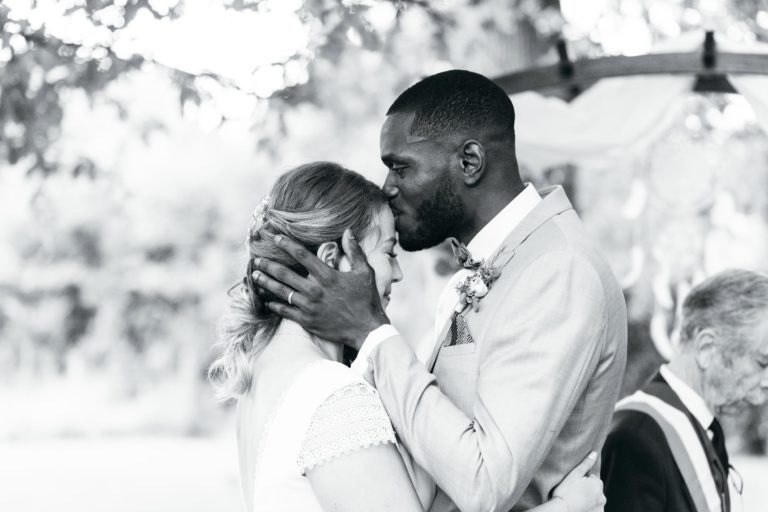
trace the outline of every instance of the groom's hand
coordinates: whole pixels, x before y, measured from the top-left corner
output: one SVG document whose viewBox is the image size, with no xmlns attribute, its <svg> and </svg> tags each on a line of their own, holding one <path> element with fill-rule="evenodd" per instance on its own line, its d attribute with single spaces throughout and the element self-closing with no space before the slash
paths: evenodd
<svg viewBox="0 0 768 512">
<path fill-rule="evenodd" d="M 342 246 L 351 264 L 351 272 L 341 272 L 328 266 L 305 248 L 294 241 L 279 235 L 275 237 L 275 243 L 289 254 L 310 273 L 305 279 L 283 265 L 264 258 L 256 258 L 253 279 L 258 286 L 285 302 L 267 302 L 267 307 L 280 316 L 297 322 L 310 332 L 326 340 L 342 343 L 358 350 L 369 333 L 389 321 L 383 310 L 375 281 L 374 273 L 359 245 L 348 229 L 342 240 Z"/>
</svg>

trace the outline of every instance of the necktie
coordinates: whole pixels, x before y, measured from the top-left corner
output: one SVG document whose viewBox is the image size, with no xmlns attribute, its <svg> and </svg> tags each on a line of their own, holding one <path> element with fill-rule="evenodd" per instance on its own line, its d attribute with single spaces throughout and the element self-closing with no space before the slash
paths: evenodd
<svg viewBox="0 0 768 512">
<path fill-rule="evenodd" d="M 482 263 L 473 259 L 466 245 L 460 242 L 455 238 L 449 238 L 456 262 L 463 267 L 467 269 L 474 270 L 478 268 Z"/>
<path fill-rule="evenodd" d="M 728 455 L 726 450 L 724 434 L 721 426 L 718 420 L 715 418 L 708 429 L 713 432 L 712 444 L 726 474 L 728 473 L 729 463 Z"/>
<path fill-rule="evenodd" d="M 724 512 L 730 512 L 730 495 L 728 487 L 728 480 L 729 464 L 728 457 L 725 445 L 725 439 L 723 431 L 719 421 L 715 418 L 708 429 L 713 433 L 712 444 L 718 460 L 723 469 L 716 469 L 715 482 L 719 490 L 721 501 L 721 510 Z"/>
<path fill-rule="evenodd" d="M 464 316 L 457 312 L 453 312 L 451 319 L 451 325 L 443 341 L 443 346 L 446 347 L 470 343 L 474 343 L 474 340 L 468 330 Z"/>
</svg>

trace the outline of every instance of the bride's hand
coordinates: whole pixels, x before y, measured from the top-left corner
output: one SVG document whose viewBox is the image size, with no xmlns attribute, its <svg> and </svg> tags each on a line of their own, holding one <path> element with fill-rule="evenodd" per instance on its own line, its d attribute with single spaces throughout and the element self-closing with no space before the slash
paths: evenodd
<svg viewBox="0 0 768 512">
<path fill-rule="evenodd" d="M 597 453 L 591 452 L 582 462 L 569 472 L 553 492 L 553 499 L 559 499 L 563 501 L 564 509 L 568 512 L 602 512 L 606 500 L 603 494 L 603 483 L 597 475 L 589 475 L 590 471 L 597 459 Z"/>
</svg>

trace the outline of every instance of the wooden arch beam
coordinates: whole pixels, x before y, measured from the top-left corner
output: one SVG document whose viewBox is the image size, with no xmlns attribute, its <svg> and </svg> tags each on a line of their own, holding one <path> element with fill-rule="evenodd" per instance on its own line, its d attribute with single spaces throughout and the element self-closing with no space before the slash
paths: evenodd
<svg viewBox="0 0 768 512">
<path fill-rule="evenodd" d="M 652 54 L 631 57 L 625 56 L 615 56 L 569 62 L 562 42 L 559 46 L 560 63 L 502 75 L 493 80 L 510 95 L 527 91 L 566 90 L 574 96 L 599 80 L 604 78 L 649 75 L 695 75 L 697 79 L 695 90 L 702 92 L 736 92 L 725 76 L 731 74 L 749 74 L 768 75 L 768 54 L 723 53 L 714 51 L 714 40 L 712 34 L 708 33 L 703 52 Z"/>
</svg>

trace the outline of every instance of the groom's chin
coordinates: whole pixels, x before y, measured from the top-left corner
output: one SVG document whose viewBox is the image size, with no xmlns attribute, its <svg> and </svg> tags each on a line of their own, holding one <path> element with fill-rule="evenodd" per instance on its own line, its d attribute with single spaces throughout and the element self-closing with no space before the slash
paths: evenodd
<svg viewBox="0 0 768 512">
<path fill-rule="evenodd" d="M 416 233 L 409 233 L 404 230 L 398 230 L 398 243 L 402 249 L 408 252 L 414 252 L 426 249 L 439 245 L 444 239 L 437 240 L 436 237 L 430 237 L 420 236 Z"/>
</svg>

